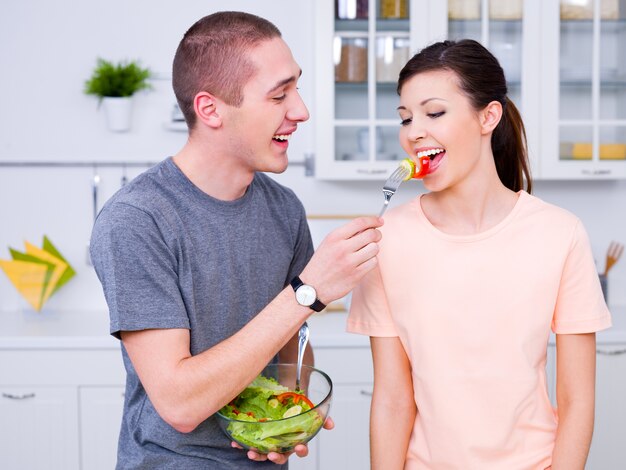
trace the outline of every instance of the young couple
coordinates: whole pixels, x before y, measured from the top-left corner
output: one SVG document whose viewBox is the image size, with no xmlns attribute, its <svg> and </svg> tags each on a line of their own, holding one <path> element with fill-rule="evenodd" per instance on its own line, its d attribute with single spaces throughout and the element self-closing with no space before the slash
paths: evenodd
<svg viewBox="0 0 626 470">
<path fill-rule="evenodd" d="M 402 69 L 398 85 L 401 146 L 413 158 L 436 149 L 424 184 L 428 192 L 388 212 L 384 222 L 376 217 L 360 217 L 329 234 L 314 253 L 304 209 L 293 192 L 264 175 L 286 170 L 289 138 L 310 115 L 296 88 L 301 71 L 277 28 L 267 20 L 242 12 L 219 12 L 200 19 L 185 34 L 174 57 L 173 88 L 190 130 L 186 146 L 118 191 L 100 212 L 92 237 L 92 258 L 110 309 L 111 333 L 120 339 L 127 376 L 126 395 L 118 451 L 118 469 L 233 469 L 286 468 L 289 454 L 245 452 L 232 446 L 212 416 L 249 383 L 270 362 L 295 362 L 298 327 L 319 307 L 354 291 L 347 329 L 371 337 L 375 379 L 371 416 L 372 469 L 583 469 L 591 438 L 594 412 L 595 332 L 610 325 L 585 231 L 575 216 L 531 196 L 524 128 L 516 108 L 508 98 L 504 73 L 493 55 L 475 41 L 440 42 L 421 51 Z M 557 412 L 548 401 L 545 380 L 546 347 L 551 329 L 557 338 Z M 299 281 L 314 288 L 316 304 L 298 301 L 293 290 Z M 294 453 L 304 458 L 308 447 L 298 446 Z M 314 361 L 309 348 L 306 362 Z"/>
</svg>

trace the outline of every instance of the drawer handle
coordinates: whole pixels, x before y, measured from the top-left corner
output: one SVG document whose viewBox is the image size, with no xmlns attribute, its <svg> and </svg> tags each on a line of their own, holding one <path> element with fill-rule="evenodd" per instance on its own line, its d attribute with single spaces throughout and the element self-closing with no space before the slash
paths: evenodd
<svg viewBox="0 0 626 470">
<path fill-rule="evenodd" d="M 5 398 L 17 400 L 21 400 L 33 398 L 35 397 L 35 393 L 25 394 L 24 394 L 20 396 L 2 392 L 2 396 Z"/>
<path fill-rule="evenodd" d="M 367 169 L 360 168 L 356 169 L 356 173 L 362 174 L 373 175 L 386 174 L 390 171 L 387 169 Z"/>
<path fill-rule="evenodd" d="M 581 171 L 583 175 L 609 175 L 612 173 L 610 169 L 601 169 L 589 170 L 585 169 Z"/>
<path fill-rule="evenodd" d="M 370 396 L 370 398 L 373 394 L 373 392 L 365 390 L 361 390 L 360 393 L 360 394 L 366 396 Z"/>
<path fill-rule="evenodd" d="M 598 349 L 597 352 L 598 354 L 605 355 L 617 355 L 626 354 L 626 349 L 616 350 L 602 350 Z"/>
</svg>

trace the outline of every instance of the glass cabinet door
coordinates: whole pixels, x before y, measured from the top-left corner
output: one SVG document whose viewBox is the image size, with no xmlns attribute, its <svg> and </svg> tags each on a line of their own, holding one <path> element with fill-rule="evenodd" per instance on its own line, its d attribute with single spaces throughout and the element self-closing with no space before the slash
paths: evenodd
<svg viewBox="0 0 626 470">
<path fill-rule="evenodd" d="M 335 69 L 334 84 L 335 109 L 334 116 L 335 159 L 339 161 L 360 161 L 373 163 L 399 159 L 402 155 L 397 136 L 398 129 L 396 84 L 399 72 L 409 58 L 409 0 L 336 0 L 334 14 L 333 59 Z M 385 174 L 386 170 L 371 168 L 372 175 Z"/>
<path fill-rule="evenodd" d="M 497 58 L 504 70 L 508 88 L 509 97 L 525 116 L 525 120 L 530 122 L 530 104 L 522 100 L 526 98 L 527 92 L 522 97 L 522 65 L 525 59 L 525 50 L 526 44 L 524 19 L 525 15 L 523 0 L 448 0 L 448 38 L 453 40 L 466 39 L 473 39 L 479 42 L 489 49 Z M 535 137 L 531 131 L 528 139 Z M 529 64 L 524 64 L 524 68 L 529 68 Z"/>
<path fill-rule="evenodd" d="M 405 156 L 398 141 L 399 119 L 396 109 L 399 101 L 396 89 L 399 72 L 414 53 L 434 41 L 444 38 L 473 38 L 486 46 L 499 58 L 507 77 L 510 97 L 524 115 L 530 147 L 538 134 L 532 127 L 539 118 L 528 118 L 538 107 L 533 107 L 529 96 L 535 96 L 538 103 L 538 89 L 532 94 L 528 78 L 532 73 L 523 72 L 529 59 L 538 56 L 529 52 L 526 13 L 523 8 L 529 0 L 356 0 L 318 0 L 316 4 L 317 26 L 317 53 L 316 70 L 318 97 L 315 108 L 319 120 L 327 115 L 326 121 L 317 123 L 318 150 L 321 154 L 316 163 L 316 176 L 326 179 L 384 179 Z M 334 72 L 328 68 L 331 55 Z M 538 0 L 530 0 L 534 6 Z"/>
<path fill-rule="evenodd" d="M 626 20 L 625 3 L 617 0 L 561 0 L 559 5 L 557 42 L 558 46 L 558 101 L 555 132 L 558 157 L 554 159 L 554 164 L 547 166 L 550 176 L 557 178 L 622 177 L 626 175 Z"/>
</svg>

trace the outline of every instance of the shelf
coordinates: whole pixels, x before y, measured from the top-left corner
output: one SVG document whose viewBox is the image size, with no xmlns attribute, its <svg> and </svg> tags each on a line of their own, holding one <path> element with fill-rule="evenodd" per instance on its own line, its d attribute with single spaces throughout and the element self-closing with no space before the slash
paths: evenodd
<svg viewBox="0 0 626 470">
<path fill-rule="evenodd" d="M 559 82 L 561 86 L 573 87 L 581 87 L 590 88 L 592 84 L 591 80 L 581 79 L 573 79 L 569 80 L 562 80 Z M 616 79 L 618 80 L 602 81 L 601 79 L 600 84 L 601 88 L 620 88 L 626 92 L 626 79 Z"/>
<path fill-rule="evenodd" d="M 404 32 L 408 33 L 410 30 L 410 24 L 408 19 L 376 19 L 376 31 L 383 32 Z M 335 32 L 349 32 L 354 31 L 366 33 L 369 31 L 369 21 L 366 19 L 342 20 L 335 20 Z"/>
</svg>

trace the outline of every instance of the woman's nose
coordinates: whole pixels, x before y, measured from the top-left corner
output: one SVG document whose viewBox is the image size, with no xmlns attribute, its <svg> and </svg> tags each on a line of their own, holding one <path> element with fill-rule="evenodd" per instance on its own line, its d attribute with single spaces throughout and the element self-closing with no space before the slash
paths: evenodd
<svg viewBox="0 0 626 470">
<path fill-rule="evenodd" d="M 426 135 L 426 131 L 423 125 L 415 120 L 413 120 L 410 126 L 408 131 L 407 136 L 411 141 L 418 141 L 419 139 L 423 139 Z"/>
</svg>

